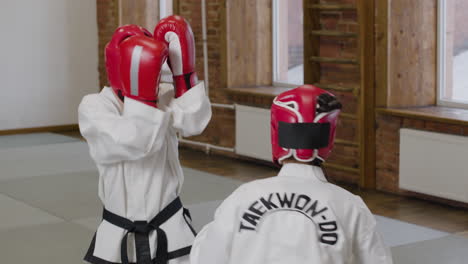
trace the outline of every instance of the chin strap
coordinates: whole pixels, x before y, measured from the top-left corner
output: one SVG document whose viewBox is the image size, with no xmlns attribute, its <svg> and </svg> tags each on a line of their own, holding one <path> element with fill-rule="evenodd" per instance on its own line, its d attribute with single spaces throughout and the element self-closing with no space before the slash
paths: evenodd
<svg viewBox="0 0 468 264">
<path fill-rule="evenodd" d="M 120 99 L 123 103 L 125 98 L 121 90 L 118 90 L 117 95 L 119 99 Z"/>
<path fill-rule="evenodd" d="M 317 158 L 316 158 L 310 163 L 314 166 L 321 167 L 323 163 L 323 161 L 321 159 Z"/>
</svg>

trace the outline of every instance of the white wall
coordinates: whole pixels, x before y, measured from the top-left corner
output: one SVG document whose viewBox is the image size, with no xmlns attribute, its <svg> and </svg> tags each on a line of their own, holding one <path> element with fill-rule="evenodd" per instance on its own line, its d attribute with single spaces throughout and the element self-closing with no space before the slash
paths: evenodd
<svg viewBox="0 0 468 264">
<path fill-rule="evenodd" d="M 237 154 L 267 161 L 272 161 L 272 155 L 270 133 L 270 110 L 266 109 L 241 105 L 236 105 L 236 145 L 235 149 Z"/>
<path fill-rule="evenodd" d="M 82 97 L 86 94 L 98 92 L 98 42 L 95 0 L 1 0 L 0 5 L 0 23 L 1 27 L 0 52 L 0 130 L 71 124 L 77 123 L 77 108 Z"/>
</svg>

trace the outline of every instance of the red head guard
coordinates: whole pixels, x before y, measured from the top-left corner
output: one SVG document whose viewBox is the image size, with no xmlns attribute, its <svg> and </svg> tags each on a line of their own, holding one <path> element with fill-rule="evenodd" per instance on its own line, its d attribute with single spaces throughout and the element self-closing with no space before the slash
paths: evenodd
<svg viewBox="0 0 468 264">
<path fill-rule="evenodd" d="M 132 36 L 145 36 L 152 37 L 152 35 L 149 31 L 142 27 L 135 25 L 125 25 L 116 29 L 110 41 L 105 48 L 105 58 L 107 74 L 110 85 L 116 94 L 117 95 L 122 96 L 122 85 L 120 75 L 120 51 L 119 47 L 122 42 L 126 39 Z"/>
<path fill-rule="evenodd" d="M 273 160 L 276 164 L 281 164 L 283 160 L 292 157 L 301 162 L 311 162 L 319 164 L 325 160 L 329 156 L 334 144 L 335 133 L 341 105 L 336 99 L 334 95 L 326 91 L 311 85 L 304 85 L 278 95 L 275 99 L 271 108 L 271 136 Z"/>
</svg>

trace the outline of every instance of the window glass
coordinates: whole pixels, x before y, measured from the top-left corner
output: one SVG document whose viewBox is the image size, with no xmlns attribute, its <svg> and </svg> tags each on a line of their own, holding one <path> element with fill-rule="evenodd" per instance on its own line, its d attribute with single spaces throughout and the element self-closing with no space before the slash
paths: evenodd
<svg viewBox="0 0 468 264">
<path fill-rule="evenodd" d="M 292 84 L 296 85 L 303 84 L 303 71 L 304 73 L 303 62 L 304 47 L 303 38 L 303 0 L 290 0 L 286 1 L 282 0 L 275 0 L 273 4 L 273 15 L 274 61 L 274 79 L 275 83 L 284 84 Z"/>
<path fill-rule="evenodd" d="M 447 105 L 468 104 L 468 18 L 468 1 L 464 0 L 439 0 L 439 87 L 440 91 L 439 96 L 439 103 Z"/>
</svg>

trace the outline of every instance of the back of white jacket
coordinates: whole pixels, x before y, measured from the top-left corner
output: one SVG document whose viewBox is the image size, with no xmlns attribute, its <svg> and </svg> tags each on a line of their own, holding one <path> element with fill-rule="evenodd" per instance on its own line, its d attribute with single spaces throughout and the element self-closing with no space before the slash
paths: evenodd
<svg viewBox="0 0 468 264">
<path fill-rule="evenodd" d="M 285 164 L 278 177 L 255 181 L 242 186 L 223 202 L 216 212 L 214 221 L 206 226 L 198 235 L 192 249 L 191 264 L 256 264 L 315 263 L 319 264 L 336 263 L 383 264 L 392 263 L 389 251 L 376 231 L 376 223 L 373 216 L 360 198 L 335 185 L 328 183 L 319 167 L 295 164 Z"/>
</svg>

